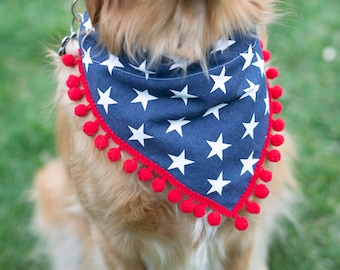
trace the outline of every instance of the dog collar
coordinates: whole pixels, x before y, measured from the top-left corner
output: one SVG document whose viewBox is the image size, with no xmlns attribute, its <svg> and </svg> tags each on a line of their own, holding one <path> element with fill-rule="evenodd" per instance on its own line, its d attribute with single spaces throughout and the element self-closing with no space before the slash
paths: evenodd
<svg viewBox="0 0 340 270">
<path fill-rule="evenodd" d="M 204 73 L 198 63 L 187 65 L 185 61 L 163 59 L 162 64 L 148 66 L 147 57 L 131 61 L 124 53 L 116 57 L 100 45 L 97 33 L 93 27 L 86 12 L 79 33 L 79 57 L 65 55 L 61 58 L 66 66 L 78 65 L 81 76 L 71 75 L 66 82 L 70 99 L 76 102 L 75 113 L 79 118 L 92 113 L 93 121 L 84 122 L 83 130 L 85 134 L 94 138 L 94 146 L 100 150 L 107 152 L 108 159 L 112 162 L 120 161 L 123 150 L 133 158 L 124 161 L 124 170 L 128 173 L 138 172 L 139 180 L 151 183 L 151 188 L 156 192 L 164 192 L 169 185 L 168 200 L 173 203 L 180 203 L 180 209 L 186 213 L 193 213 L 197 218 L 206 217 L 210 225 L 215 226 L 220 224 L 223 216 L 235 219 L 235 227 L 240 230 L 245 230 L 248 226 L 247 219 L 238 214 L 245 208 L 250 214 L 258 214 L 261 210 L 255 198 L 265 198 L 270 193 L 264 182 L 271 181 L 271 172 L 263 168 L 265 160 L 276 162 L 281 158 L 278 150 L 269 150 L 269 146 L 278 146 L 283 143 L 283 136 L 273 132 L 283 130 L 284 123 L 282 119 L 273 119 L 274 114 L 279 114 L 282 108 L 280 102 L 272 100 L 281 96 L 283 89 L 279 86 L 270 87 L 268 81 L 279 76 L 276 68 L 265 69 L 264 64 L 270 57 L 270 52 L 261 50 L 261 44 L 257 37 L 248 37 L 236 36 L 229 40 L 220 40 L 211 52 L 208 63 L 208 74 Z M 186 70 L 185 77 L 182 69 Z"/>
</svg>

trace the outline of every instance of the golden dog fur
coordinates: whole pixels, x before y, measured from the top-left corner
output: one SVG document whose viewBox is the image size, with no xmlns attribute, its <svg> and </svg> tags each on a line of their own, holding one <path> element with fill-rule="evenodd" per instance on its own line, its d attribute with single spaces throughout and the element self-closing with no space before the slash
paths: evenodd
<svg viewBox="0 0 340 270">
<path fill-rule="evenodd" d="M 167 192 L 155 193 L 134 174 L 126 174 L 122 168 L 122 162 L 111 163 L 107 160 L 106 155 L 94 148 L 92 139 L 83 135 L 82 126 L 85 120 L 74 116 L 72 102 L 67 98 L 65 82 L 70 74 L 77 74 L 77 69 L 63 66 L 59 57 L 55 56 L 58 86 L 56 93 L 57 115 L 57 133 L 60 157 L 46 165 L 37 175 L 35 181 L 36 206 L 35 223 L 37 232 L 46 240 L 47 248 L 54 269 L 61 270 L 70 269 L 165 270 L 220 270 L 224 269 L 243 270 L 251 269 L 260 270 L 268 269 L 267 262 L 268 249 L 272 234 L 278 226 L 278 217 L 290 215 L 289 205 L 294 201 L 295 182 L 291 172 L 290 160 L 293 153 L 291 144 L 286 135 L 286 142 L 280 149 L 283 158 L 279 163 L 272 165 L 273 179 L 268 185 L 271 191 L 270 196 L 266 200 L 260 201 L 262 211 L 258 216 L 248 217 L 250 227 L 245 231 L 239 231 L 235 229 L 232 221 L 226 220 L 218 227 L 210 227 L 204 219 L 197 219 L 191 215 L 184 214 L 178 210 L 178 206 L 167 202 Z M 192 61 L 200 61 L 204 68 L 206 64 L 207 49 L 221 37 L 231 35 L 237 31 L 247 35 L 256 27 L 260 28 L 271 22 L 275 17 L 274 0 L 85 0 L 93 23 L 99 30 L 102 43 L 117 56 L 123 49 L 131 58 L 148 49 L 155 64 L 161 56 L 184 57 Z M 77 54 L 77 41 L 72 41 L 66 46 L 67 53 Z M 266 42 L 266 35 L 261 38 Z"/>
</svg>

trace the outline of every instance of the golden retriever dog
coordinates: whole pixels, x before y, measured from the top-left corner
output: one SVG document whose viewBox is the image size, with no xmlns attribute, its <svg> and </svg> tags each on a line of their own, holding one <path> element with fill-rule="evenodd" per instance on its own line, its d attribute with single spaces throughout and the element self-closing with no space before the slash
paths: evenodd
<svg viewBox="0 0 340 270">
<path fill-rule="evenodd" d="M 290 216 L 296 185 L 291 170 L 292 145 L 287 136 L 280 135 L 285 123 L 276 115 L 283 109 L 277 99 L 282 93 L 281 86 L 271 86 L 269 81 L 279 75 L 275 68 L 264 68 L 264 61 L 269 60 L 270 54 L 266 49 L 267 40 L 265 26 L 276 18 L 275 0 L 86 0 L 87 11 L 82 16 L 76 12 L 75 17 L 82 21 L 80 30 L 65 40 L 59 55 L 55 54 L 57 86 L 56 94 L 58 147 L 60 156 L 38 172 L 34 184 L 34 192 L 36 200 L 35 229 L 45 242 L 53 269 L 62 270 L 110 269 L 123 270 L 263 270 L 268 269 L 268 251 L 273 233 L 279 228 L 279 218 Z"/>
</svg>

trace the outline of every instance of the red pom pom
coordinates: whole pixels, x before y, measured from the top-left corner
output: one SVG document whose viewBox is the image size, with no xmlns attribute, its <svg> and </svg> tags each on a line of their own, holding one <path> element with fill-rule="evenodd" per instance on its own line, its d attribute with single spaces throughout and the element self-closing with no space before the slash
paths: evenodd
<svg viewBox="0 0 340 270">
<path fill-rule="evenodd" d="M 270 60 L 271 56 L 270 52 L 267 50 L 263 50 L 263 55 L 265 63 L 266 62 Z"/>
<path fill-rule="evenodd" d="M 277 85 L 275 86 L 271 88 L 270 87 L 271 94 L 274 99 L 277 99 L 281 97 L 283 93 L 283 88 L 279 85 Z"/>
<path fill-rule="evenodd" d="M 260 41 L 260 46 L 262 50 L 263 48 L 263 43 L 261 39 Z"/>
<path fill-rule="evenodd" d="M 177 190 L 171 190 L 168 194 L 168 200 L 173 203 L 177 203 L 182 199 L 182 195 L 181 192 L 180 192 Z"/>
<path fill-rule="evenodd" d="M 272 104 L 273 112 L 274 114 L 278 114 L 281 113 L 281 112 L 283 108 L 283 107 L 281 103 L 277 101 L 273 101 Z"/>
<path fill-rule="evenodd" d="M 74 75 L 70 75 L 67 80 L 66 83 L 66 85 L 70 88 L 79 86 L 80 80 L 79 82 L 79 77 L 78 77 Z"/>
<path fill-rule="evenodd" d="M 272 179 L 272 172 L 267 170 L 263 170 L 262 172 L 261 170 L 259 177 L 262 181 L 267 182 L 271 181 Z"/>
<path fill-rule="evenodd" d="M 268 196 L 270 192 L 268 188 L 265 185 L 261 184 L 257 186 L 256 186 L 254 191 L 254 195 L 258 198 L 262 199 L 267 197 Z"/>
<path fill-rule="evenodd" d="M 136 171 L 138 166 L 138 165 L 137 161 L 133 159 L 129 159 L 124 162 L 124 168 L 125 172 L 130 173 L 132 173 Z"/>
<path fill-rule="evenodd" d="M 86 116 L 89 110 L 87 106 L 83 104 L 80 104 L 76 106 L 74 110 L 75 115 L 81 117 Z"/>
<path fill-rule="evenodd" d="M 151 170 L 148 168 L 141 168 L 138 173 L 138 176 L 141 181 L 148 181 L 152 179 L 153 175 L 152 170 Z"/>
<path fill-rule="evenodd" d="M 121 152 L 119 148 L 112 148 L 110 149 L 109 149 L 108 153 L 108 157 L 110 161 L 115 162 L 121 159 Z"/>
<path fill-rule="evenodd" d="M 68 90 L 68 95 L 69 97 L 72 101 L 76 101 L 81 99 L 83 95 L 83 92 L 77 87 L 73 87 Z"/>
<path fill-rule="evenodd" d="M 260 205 L 259 207 L 258 203 L 254 202 L 249 202 L 246 206 L 246 210 L 251 214 L 259 214 L 260 212 Z"/>
<path fill-rule="evenodd" d="M 86 122 L 83 127 L 83 131 L 86 135 L 91 136 L 95 135 L 98 131 L 98 124 L 96 122 L 88 121 L 90 122 Z"/>
<path fill-rule="evenodd" d="M 108 138 L 104 135 L 98 135 L 95 139 L 94 141 L 95 147 L 99 149 L 99 150 L 103 150 L 104 149 L 108 146 L 109 142 Z"/>
<path fill-rule="evenodd" d="M 279 119 L 274 120 L 272 126 L 274 130 L 279 132 L 283 130 L 285 126 L 285 123 L 283 119 L 279 118 Z"/>
<path fill-rule="evenodd" d="M 267 78 L 270 79 L 274 79 L 278 77 L 279 73 L 278 69 L 272 67 L 270 68 L 266 71 Z"/>
<path fill-rule="evenodd" d="M 220 225 L 222 218 L 220 213 L 216 212 L 211 212 L 208 216 L 208 223 L 212 226 L 216 226 Z"/>
<path fill-rule="evenodd" d="M 191 200 L 183 200 L 180 206 L 181 210 L 185 213 L 192 213 L 194 210 L 195 209 L 195 205 L 193 201 Z"/>
<path fill-rule="evenodd" d="M 281 155 L 279 151 L 277 150 L 271 150 L 271 151 L 267 153 L 267 157 L 269 161 L 273 162 L 277 162 L 280 161 L 281 157 Z"/>
<path fill-rule="evenodd" d="M 156 192 L 162 192 L 164 191 L 166 187 L 166 183 L 165 179 L 159 178 L 155 178 L 152 182 L 151 186 L 155 193 Z"/>
<path fill-rule="evenodd" d="M 276 134 L 272 136 L 271 139 L 271 144 L 274 146 L 279 146 L 283 144 L 284 142 L 284 137 L 282 135 Z"/>
<path fill-rule="evenodd" d="M 248 227 L 248 223 L 247 219 L 242 217 L 237 217 L 239 218 L 236 218 L 234 225 L 236 229 L 241 230 L 239 231 L 243 231 L 247 229 Z"/>
<path fill-rule="evenodd" d="M 72 67 L 76 65 L 76 57 L 75 59 L 74 55 L 68 54 L 64 54 L 66 55 L 63 55 L 61 59 L 64 65 L 70 67 Z"/>
<path fill-rule="evenodd" d="M 203 217 L 206 213 L 206 209 L 203 205 L 197 204 L 196 206 L 195 204 L 194 215 L 194 216 L 198 218 Z"/>
</svg>

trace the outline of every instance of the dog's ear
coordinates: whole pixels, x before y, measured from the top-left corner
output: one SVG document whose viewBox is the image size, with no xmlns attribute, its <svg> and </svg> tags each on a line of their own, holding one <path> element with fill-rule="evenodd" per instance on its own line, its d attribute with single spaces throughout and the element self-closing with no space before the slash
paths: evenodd
<svg viewBox="0 0 340 270">
<path fill-rule="evenodd" d="M 91 21 L 94 26 L 98 23 L 99 17 L 99 16 L 103 3 L 104 0 L 85 0 L 87 9 L 89 13 L 89 15 L 91 19 Z"/>
</svg>

